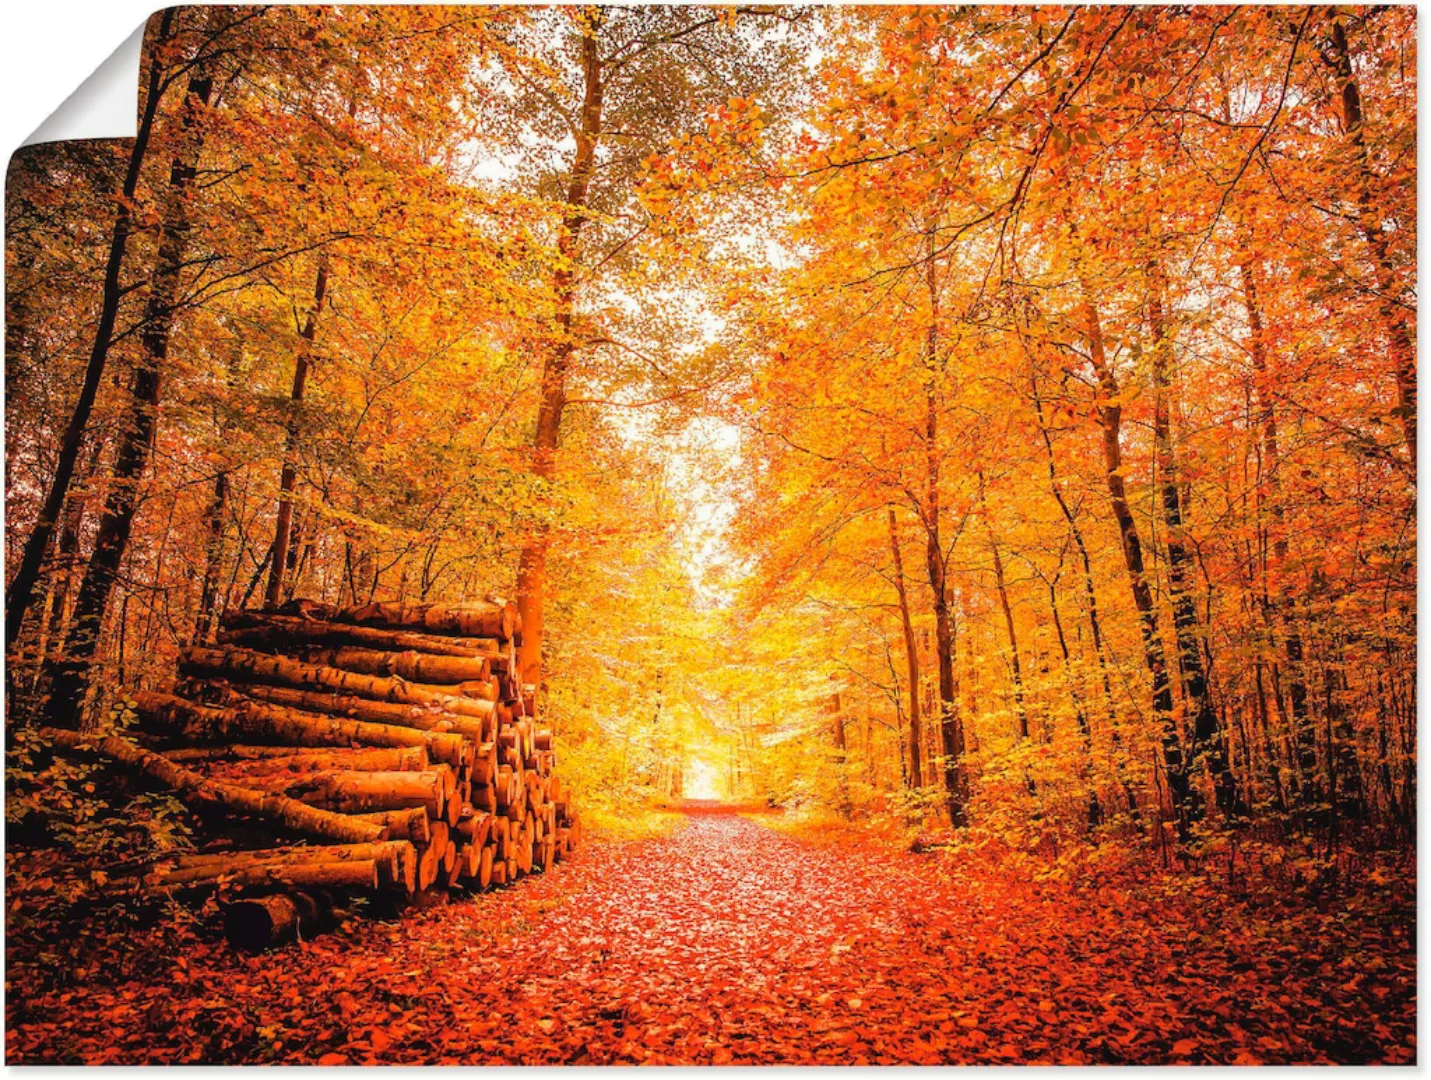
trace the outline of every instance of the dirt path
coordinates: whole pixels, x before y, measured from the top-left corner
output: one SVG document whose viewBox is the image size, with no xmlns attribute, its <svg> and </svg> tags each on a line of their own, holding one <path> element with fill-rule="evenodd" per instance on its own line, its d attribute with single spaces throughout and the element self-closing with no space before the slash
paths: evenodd
<svg viewBox="0 0 1431 1080">
<path fill-rule="evenodd" d="M 1227 933 L 1159 906 L 1163 926 L 1154 931 L 1138 898 L 1113 889 L 1082 897 L 1024 882 L 1017 893 L 999 881 L 950 877 L 930 858 L 805 844 L 734 815 L 708 815 L 674 837 L 621 848 L 595 846 L 554 874 L 484 898 L 330 936 L 267 956 L 243 958 L 205 940 L 188 949 L 189 961 L 163 977 L 81 988 L 8 1004 L 8 1061 L 223 1061 L 623 1063 L 1167 1061 L 1409 1060 L 1414 1054 L 1414 970 L 1365 971 L 1369 948 L 1407 943 L 1397 928 L 1370 923 L 1355 937 L 1308 946 L 1308 927 L 1291 922 Z"/>
</svg>

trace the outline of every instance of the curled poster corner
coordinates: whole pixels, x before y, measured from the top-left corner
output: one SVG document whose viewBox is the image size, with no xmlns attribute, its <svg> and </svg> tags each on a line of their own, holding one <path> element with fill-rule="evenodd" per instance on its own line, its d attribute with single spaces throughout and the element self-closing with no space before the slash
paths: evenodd
<svg viewBox="0 0 1431 1080">
<path fill-rule="evenodd" d="M 22 145 L 73 140 L 135 137 L 137 122 L 135 102 L 145 25 L 141 23 L 127 39 L 81 83 L 75 91 L 28 136 Z"/>
</svg>

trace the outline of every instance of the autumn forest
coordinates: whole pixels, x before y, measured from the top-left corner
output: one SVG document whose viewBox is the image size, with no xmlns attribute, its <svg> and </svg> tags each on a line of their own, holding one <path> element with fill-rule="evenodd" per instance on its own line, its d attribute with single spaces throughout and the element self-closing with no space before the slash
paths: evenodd
<svg viewBox="0 0 1431 1080">
<path fill-rule="evenodd" d="M 31 144 L 11 157 L 5 196 L 6 1063 L 669 1064 L 1413 1063 L 1416 1059 L 1416 8 L 1399 6 L 519 7 L 171 7 L 149 18 L 141 53 L 134 138 Z"/>
</svg>

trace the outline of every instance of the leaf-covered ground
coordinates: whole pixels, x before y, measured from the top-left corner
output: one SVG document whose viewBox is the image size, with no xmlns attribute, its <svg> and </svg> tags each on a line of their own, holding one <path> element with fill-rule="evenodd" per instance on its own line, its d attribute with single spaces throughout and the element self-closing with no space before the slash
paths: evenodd
<svg viewBox="0 0 1431 1080">
<path fill-rule="evenodd" d="M 154 941 L 148 971 L 127 974 L 98 957 L 82 981 L 67 985 L 22 963 L 7 971 L 7 1062 L 650 1063 L 1226 1062 L 1411 1061 L 1415 1058 L 1415 959 L 1411 906 L 1373 892 L 1331 903 L 1223 900 L 1206 883 L 1114 875 L 1098 886 L 1043 883 L 984 862 L 804 843 L 736 815 L 708 815 L 672 837 L 626 845 L 593 844 L 555 873 L 501 892 L 386 922 L 371 920 L 276 953 L 246 958 L 205 934 L 168 948 Z"/>
</svg>

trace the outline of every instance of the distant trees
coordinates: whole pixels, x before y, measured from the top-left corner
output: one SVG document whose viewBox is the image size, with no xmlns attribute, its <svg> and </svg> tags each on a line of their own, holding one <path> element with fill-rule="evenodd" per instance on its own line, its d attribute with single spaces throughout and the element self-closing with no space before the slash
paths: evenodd
<svg viewBox="0 0 1431 1080">
<path fill-rule="evenodd" d="M 1400 360 L 1415 304 L 1406 283 L 1411 212 L 1403 200 L 1414 120 L 1411 21 L 1393 10 L 980 9 L 837 13 L 834 50 L 801 147 L 751 169 L 747 151 L 728 145 L 724 176 L 775 183 L 793 259 L 731 289 L 761 364 L 739 406 L 755 458 L 739 539 L 761 588 L 862 613 L 874 599 L 864 567 L 903 583 L 898 538 L 865 522 L 904 499 L 928 536 L 930 592 L 913 612 L 902 589 L 887 593 L 889 635 L 926 642 L 906 676 L 934 667 L 943 717 L 961 701 L 965 744 L 945 738 L 940 756 L 951 816 L 1026 825 L 1061 805 L 1065 829 L 1162 813 L 1187 840 L 1205 825 L 1282 812 L 1291 827 L 1375 815 L 1395 824 L 1413 773 L 1404 701 L 1415 670 L 1401 646 L 1414 632 L 1414 465 L 1406 441 L 1415 383 Z M 1071 549 L 1081 612 L 1071 635 L 1056 594 Z M 878 644 L 846 662 L 888 689 L 895 674 Z M 665 166 L 676 190 L 692 169 L 678 159 Z M 1373 123 L 1363 112 L 1369 84 L 1384 107 Z M 963 541 L 972 514 L 989 542 Z M 711 201 L 687 180 L 689 206 Z"/>
</svg>

